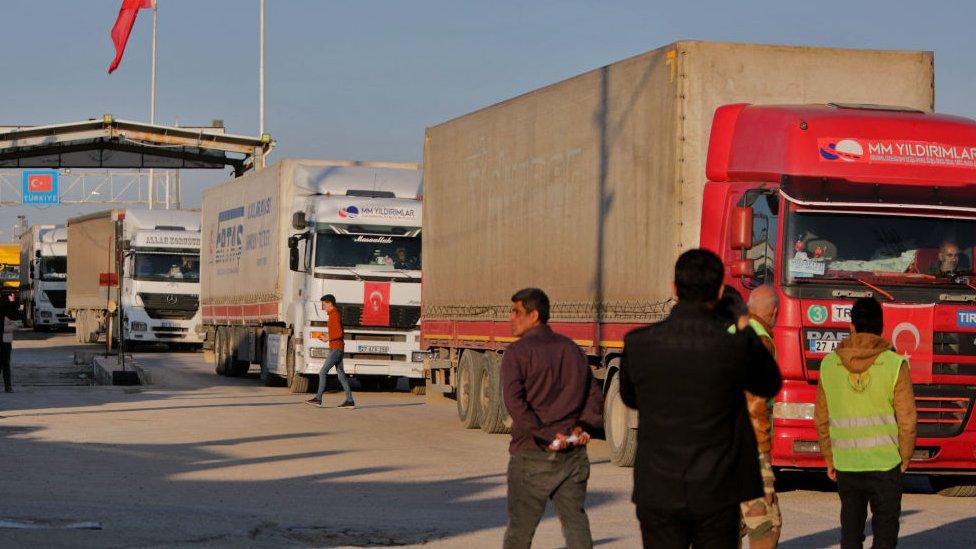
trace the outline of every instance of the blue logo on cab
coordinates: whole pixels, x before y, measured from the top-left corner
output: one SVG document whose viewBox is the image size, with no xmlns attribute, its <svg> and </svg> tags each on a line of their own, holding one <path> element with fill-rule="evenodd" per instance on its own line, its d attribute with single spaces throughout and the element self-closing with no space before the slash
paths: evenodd
<svg viewBox="0 0 976 549">
<path fill-rule="evenodd" d="M 976 310 L 957 310 L 957 327 L 963 327 L 976 328 Z"/>
</svg>

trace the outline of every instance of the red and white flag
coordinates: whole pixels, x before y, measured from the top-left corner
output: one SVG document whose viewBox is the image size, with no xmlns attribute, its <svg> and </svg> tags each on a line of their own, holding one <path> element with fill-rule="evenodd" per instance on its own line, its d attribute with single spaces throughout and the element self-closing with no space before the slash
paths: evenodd
<svg viewBox="0 0 976 549">
<path fill-rule="evenodd" d="M 111 38 L 115 46 L 116 54 L 108 69 L 109 75 L 117 68 L 121 61 L 130 34 L 138 13 L 140 9 L 155 9 L 155 0 L 123 0 L 118 17 L 111 31 Z"/>
<path fill-rule="evenodd" d="M 390 320 L 390 282 L 366 282 L 364 285 L 364 304 L 361 319 L 362 326 L 389 326 Z"/>
</svg>

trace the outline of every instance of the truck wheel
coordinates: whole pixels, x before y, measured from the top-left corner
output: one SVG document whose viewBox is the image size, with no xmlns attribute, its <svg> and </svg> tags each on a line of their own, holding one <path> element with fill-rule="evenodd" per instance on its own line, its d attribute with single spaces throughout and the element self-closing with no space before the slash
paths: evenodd
<svg viewBox="0 0 976 549">
<path fill-rule="evenodd" d="M 287 348 L 286 366 L 287 376 L 287 385 L 290 392 L 294 394 L 300 394 L 307 393 L 309 389 L 309 378 L 295 371 L 295 366 L 294 345 L 290 337 Z"/>
<path fill-rule="evenodd" d="M 214 348 L 215 362 L 215 372 L 217 375 L 224 376 L 226 375 L 226 362 L 225 341 L 226 337 L 224 328 L 218 327 L 215 334 Z"/>
<path fill-rule="evenodd" d="M 485 361 L 482 353 L 466 349 L 459 360 L 458 373 L 457 402 L 458 415 L 463 427 L 467 429 L 475 429 L 479 427 L 480 405 L 480 382 Z"/>
<path fill-rule="evenodd" d="M 604 418 L 606 439 L 610 450 L 610 459 L 613 464 L 624 467 L 632 467 L 635 461 L 637 446 L 637 430 L 628 426 L 628 417 L 629 411 L 620 396 L 619 381 L 619 375 L 614 375 L 610 383 L 604 402 Z"/>
<path fill-rule="evenodd" d="M 490 434 L 506 434 L 510 432 L 510 417 L 504 405 L 500 376 L 500 356 L 494 353 L 486 354 L 480 382 L 480 410 L 479 423 L 482 430 Z"/>
<path fill-rule="evenodd" d="M 976 497 L 976 478 L 972 477 L 936 476 L 930 476 L 929 479 L 933 488 L 939 495 L 949 497 Z"/>
<path fill-rule="evenodd" d="M 426 395 L 426 379 L 415 379 L 411 378 L 409 381 L 410 392 L 415 395 Z"/>
<path fill-rule="evenodd" d="M 241 340 L 237 329 L 229 329 L 224 333 L 227 337 L 226 349 L 227 351 L 227 361 L 226 372 L 229 377 L 243 377 L 248 371 L 251 364 L 247 361 L 242 361 L 237 358 L 238 344 Z"/>
</svg>

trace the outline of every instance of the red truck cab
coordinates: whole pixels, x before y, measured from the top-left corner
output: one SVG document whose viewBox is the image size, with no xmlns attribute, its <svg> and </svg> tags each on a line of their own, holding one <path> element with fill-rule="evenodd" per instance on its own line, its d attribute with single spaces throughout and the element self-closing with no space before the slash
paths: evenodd
<svg viewBox="0 0 976 549">
<path fill-rule="evenodd" d="M 773 467 L 812 469 L 824 467 L 812 419 L 821 359 L 849 334 L 850 305 L 859 297 L 870 296 L 882 302 L 885 314 L 885 335 L 909 360 L 918 413 L 918 439 L 910 472 L 934 475 L 931 483 L 947 495 L 976 495 L 976 468 L 976 295 L 976 121 L 897 107 L 850 105 L 757 106 L 737 104 L 720 107 L 715 114 L 709 144 L 700 244 L 721 254 L 727 266 L 727 282 L 746 293 L 761 284 L 775 285 L 781 302 L 774 337 L 784 385 L 773 406 Z"/>
</svg>

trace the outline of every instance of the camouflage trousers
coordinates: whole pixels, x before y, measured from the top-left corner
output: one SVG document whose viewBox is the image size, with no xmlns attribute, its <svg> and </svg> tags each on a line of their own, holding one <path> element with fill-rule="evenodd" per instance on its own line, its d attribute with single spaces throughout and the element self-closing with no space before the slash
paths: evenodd
<svg viewBox="0 0 976 549">
<path fill-rule="evenodd" d="M 760 452 L 759 459 L 765 497 L 759 498 L 741 503 L 740 508 L 742 516 L 741 536 L 748 535 L 750 542 L 764 540 L 771 538 L 778 539 L 782 524 L 782 520 L 777 498 L 774 489 L 774 477 L 769 454 Z"/>
</svg>

